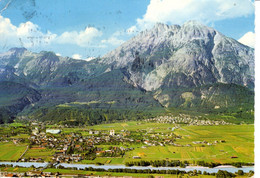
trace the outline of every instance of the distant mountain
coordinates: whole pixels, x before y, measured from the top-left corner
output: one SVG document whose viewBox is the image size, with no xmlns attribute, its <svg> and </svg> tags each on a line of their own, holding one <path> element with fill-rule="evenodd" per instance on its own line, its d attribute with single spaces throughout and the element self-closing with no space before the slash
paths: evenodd
<svg viewBox="0 0 260 178">
<path fill-rule="evenodd" d="M 39 53 L 34 53 L 29 51 L 24 48 L 12 48 L 7 52 L 0 55 L 0 71 L 3 71 L 0 74 L 0 80 L 14 80 L 18 81 L 20 79 L 21 81 L 27 79 L 38 86 L 68 86 L 80 81 L 88 78 L 94 76 L 97 70 L 101 70 L 102 74 L 102 66 L 101 66 L 93 60 L 92 63 L 87 62 L 82 60 L 76 60 L 71 58 L 65 57 L 61 57 L 52 52 L 43 51 Z"/>
<path fill-rule="evenodd" d="M 76 60 L 71 58 L 58 56 L 52 52 L 33 53 L 23 48 L 13 48 L 0 55 L 0 82 L 13 82 L 29 88 L 41 95 L 33 105 L 28 103 L 22 113 L 23 115 L 38 112 L 37 117 L 44 117 L 47 108 L 53 108 L 65 104 L 82 109 L 82 104 L 88 108 L 105 109 L 150 111 L 158 109 L 171 108 L 191 109 L 206 112 L 217 111 L 226 112 L 227 108 L 233 108 L 233 110 L 242 110 L 246 112 L 253 109 L 254 101 L 254 49 L 253 49 L 225 36 L 214 29 L 193 21 L 189 21 L 183 25 L 169 25 L 158 23 L 151 29 L 142 32 L 101 58 L 97 58 L 90 61 Z"/>
</svg>

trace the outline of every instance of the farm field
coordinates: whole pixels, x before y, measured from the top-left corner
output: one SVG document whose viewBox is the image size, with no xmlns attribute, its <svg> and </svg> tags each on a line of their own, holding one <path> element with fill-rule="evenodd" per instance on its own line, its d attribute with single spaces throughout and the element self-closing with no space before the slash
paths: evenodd
<svg viewBox="0 0 260 178">
<path fill-rule="evenodd" d="M 205 160 L 210 160 L 214 162 L 218 162 L 222 163 L 229 162 L 254 162 L 254 125 L 224 125 L 222 126 L 186 126 L 182 127 L 174 132 L 178 135 L 181 135 L 183 139 L 176 140 L 176 143 L 183 144 L 188 144 L 192 143 L 192 144 L 192 148 L 188 149 L 187 147 L 188 152 L 191 156 L 189 157 L 197 159 L 201 158 Z M 212 143 L 215 141 L 219 141 L 224 139 L 225 143 L 218 143 L 214 145 L 202 147 L 202 145 L 199 146 L 191 142 L 196 141 L 206 141 Z M 231 158 L 232 156 L 239 157 L 234 159 Z"/>
<path fill-rule="evenodd" d="M 18 167 L 4 167 L 6 168 L 1 168 L 1 171 L 12 172 L 25 172 L 33 170 L 33 168 Z"/>
<path fill-rule="evenodd" d="M 109 130 L 113 129 L 116 131 L 124 130 L 133 131 L 144 129 L 146 130 L 153 129 L 153 131 L 167 132 L 167 130 L 170 126 L 171 127 L 175 126 L 175 124 L 157 123 L 138 122 L 133 121 L 131 122 L 115 123 L 109 124 L 105 124 L 97 125 L 89 127 L 89 129 L 98 130 Z"/>
<path fill-rule="evenodd" d="M 229 145 L 225 146 L 223 143 L 223 145 L 217 146 L 194 147 L 182 147 L 166 146 L 162 147 L 158 146 L 153 147 L 149 147 L 145 149 L 142 148 L 136 149 L 134 151 L 126 153 L 124 162 L 137 161 L 131 158 L 134 156 L 140 156 L 144 160 L 155 160 L 162 159 L 175 160 L 179 160 L 183 161 L 186 160 L 192 163 L 194 161 L 216 162 L 220 163 L 243 162 L 254 162 L 254 153 L 248 151 L 253 150 L 252 148 L 240 147 Z M 239 157 L 235 159 L 230 158 L 235 155 Z M 223 151 L 219 151 L 222 149 Z M 240 150 L 236 149 L 239 148 Z"/>
<path fill-rule="evenodd" d="M 140 147 L 143 145 L 134 145 L 135 149 L 132 151 L 127 152 L 123 158 L 96 158 L 95 160 L 86 162 L 93 163 L 101 163 L 106 164 L 108 159 L 110 164 L 123 164 L 130 161 L 136 161 L 132 156 L 140 156 L 142 160 L 153 160 L 160 159 L 179 160 L 183 161 L 186 160 L 190 162 L 203 160 L 207 162 L 229 163 L 234 162 L 254 162 L 254 125 L 219 125 L 217 126 L 182 126 L 179 128 L 174 130 L 173 133 L 182 137 L 181 139 L 176 139 L 175 144 L 184 145 L 190 144 L 190 146 L 171 146 L 167 145 L 163 146 L 153 146 L 145 148 Z M 161 133 L 172 132 L 167 128 L 175 126 L 172 124 L 146 123 L 136 125 L 136 122 L 128 122 L 126 123 L 120 123 L 97 125 L 98 126 L 89 127 L 94 130 L 107 130 L 114 129 L 115 131 L 128 130 L 147 129 L 145 130 L 153 129 L 153 132 L 163 132 Z M 194 144 L 194 141 L 205 141 L 213 145 L 201 144 Z M 219 143 L 214 144 L 215 140 Z M 221 144 L 221 140 L 226 142 L 222 143 Z M 230 158 L 235 157 L 237 158 Z"/>
<path fill-rule="evenodd" d="M 18 144 L 16 145 L 10 142 L 8 143 L 0 143 L 0 161 L 16 161 L 22 154 L 26 149 L 27 145 L 25 144 Z"/>
<path fill-rule="evenodd" d="M 14 139 L 23 138 L 21 139 L 26 139 L 31 135 L 25 134 L 18 134 L 20 135 L 13 136 L 10 138 Z"/>
<path fill-rule="evenodd" d="M 29 149 L 28 150 L 24 156 L 22 157 L 27 159 L 32 158 L 41 158 L 46 161 L 51 161 L 51 156 L 54 154 L 55 150 L 50 150 L 46 148 L 41 148 L 33 147 Z"/>
<path fill-rule="evenodd" d="M 144 160 L 167 159 L 171 160 L 173 159 L 182 160 L 182 161 L 186 160 L 190 162 L 194 161 L 203 160 L 207 162 L 217 162 L 221 163 L 240 162 L 254 162 L 254 125 L 228 125 L 226 126 L 184 126 L 174 131 L 175 134 L 182 136 L 182 139 L 176 139 L 176 143 L 182 145 L 190 144 L 192 146 L 184 146 L 180 147 L 172 146 L 159 146 L 143 148 L 138 148 L 130 152 L 127 152 L 125 156 L 125 161 L 135 161 L 131 158 L 134 156 L 140 156 Z M 214 145 L 200 144 L 195 144 L 191 142 L 195 141 L 206 141 L 212 143 L 215 141 L 219 141 L 224 139 L 225 143 L 218 143 Z M 230 158 L 233 156 L 238 158 Z"/>
</svg>

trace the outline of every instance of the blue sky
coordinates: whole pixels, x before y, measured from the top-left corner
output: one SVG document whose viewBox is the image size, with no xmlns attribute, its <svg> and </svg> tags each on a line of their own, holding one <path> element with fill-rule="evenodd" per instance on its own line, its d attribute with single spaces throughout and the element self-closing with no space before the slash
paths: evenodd
<svg viewBox="0 0 260 178">
<path fill-rule="evenodd" d="M 182 25 L 185 21 L 196 20 L 206 25 L 211 26 L 227 36 L 231 37 L 238 40 L 244 36 L 241 42 L 251 45 L 254 35 L 254 3 L 250 0 L 147 0 L 47 0 L 0 0 L 0 52 L 6 51 L 12 47 L 25 47 L 32 51 L 39 51 L 44 50 L 53 51 L 59 55 L 85 59 L 92 57 L 101 56 L 113 49 L 132 37 L 140 31 L 150 28 L 157 22 Z"/>
</svg>

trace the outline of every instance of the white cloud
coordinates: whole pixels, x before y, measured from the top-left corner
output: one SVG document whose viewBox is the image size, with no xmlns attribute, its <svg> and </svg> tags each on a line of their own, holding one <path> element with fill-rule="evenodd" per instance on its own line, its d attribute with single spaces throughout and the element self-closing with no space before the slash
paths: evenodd
<svg viewBox="0 0 260 178">
<path fill-rule="evenodd" d="M 254 13 L 254 3 L 250 0 L 191 0 L 151 0 L 147 8 L 145 15 L 141 19 L 137 19 L 137 28 L 143 29 L 150 28 L 154 23 L 159 22 L 174 24 L 181 24 L 187 21 L 192 20 L 196 20 L 204 23 L 208 23 L 216 21 L 221 20 L 238 17 L 246 16 Z"/>
<path fill-rule="evenodd" d="M 116 37 L 113 36 L 105 40 L 102 40 L 101 43 L 106 44 L 110 44 L 114 46 L 116 46 L 120 45 L 124 43 L 124 40 L 119 39 Z"/>
<path fill-rule="evenodd" d="M 105 45 L 119 46 L 120 45 L 124 43 L 125 41 L 121 39 L 119 39 L 126 35 L 126 31 L 117 31 L 115 32 L 107 39 L 101 40 L 101 43 Z"/>
<path fill-rule="evenodd" d="M 93 27 L 89 27 L 82 31 L 76 32 L 78 31 L 71 31 L 65 32 L 60 35 L 55 34 L 48 31 L 45 33 L 43 33 L 38 25 L 33 23 L 29 21 L 25 23 L 21 23 L 18 27 L 12 24 L 9 18 L 6 18 L 0 15 L 0 30 L 1 48 L 6 48 L 8 49 L 12 47 L 22 47 L 29 48 L 42 47 L 53 44 L 57 43 L 62 44 L 68 44 L 77 45 L 81 47 L 92 47 L 94 44 L 90 44 L 94 38 L 101 36 L 102 32 Z"/>
<path fill-rule="evenodd" d="M 93 27 L 87 27 L 84 31 L 76 32 L 78 31 L 65 32 L 61 34 L 62 35 L 57 38 L 57 42 L 63 44 L 75 44 L 82 47 L 86 47 L 90 45 L 90 43 L 93 39 L 97 37 L 102 36 L 102 32 L 97 29 Z"/>
<path fill-rule="evenodd" d="M 16 34 L 17 28 L 16 26 L 12 25 L 10 19 L 6 18 L 5 18 L 0 15 L 0 37 L 2 45 L 4 43 L 11 42 L 12 44 L 17 36 Z M 9 40 L 10 39 L 12 40 Z"/>
<path fill-rule="evenodd" d="M 82 55 L 78 54 L 73 54 L 72 57 L 74 59 L 87 61 L 91 61 L 91 60 L 95 59 L 95 57 L 91 57 L 83 58 Z"/>
<path fill-rule="evenodd" d="M 72 57 L 74 59 L 82 59 L 82 56 L 79 54 L 73 54 Z"/>
<path fill-rule="evenodd" d="M 4 17 L 0 15 L 0 37 L 2 45 L 8 46 L 11 47 L 16 46 L 20 46 L 28 48 L 30 48 L 47 45 L 52 42 L 53 39 L 56 38 L 56 34 L 52 34 L 51 32 L 43 33 L 41 32 L 39 27 L 35 24 L 29 21 L 25 23 L 22 23 L 17 27 L 12 24 L 9 18 L 4 18 Z"/>
<path fill-rule="evenodd" d="M 244 36 L 239 39 L 238 41 L 243 44 L 253 48 L 255 47 L 255 33 L 251 32 L 247 32 Z"/>
<path fill-rule="evenodd" d="M 52 33 L 48 31 L 45 33 L 41 32 L 39 27 L 38 26 L 38 25 L 32 23 L 32 22 L 29 21 L 25 23 L 21 23 L 17 29 L 17 36 L 19 37 L 20 41 L 25 47 L 44 46 L 49 44 L 55 39 L 57 35 Z"/>
<path fill-rule="evenodd" d="M 61 54 L 60 53 L 56 53 L 56 56 L 61 56 Z"/>
<path fill-rule="evenodd" d="M 94 57 L 89 57 L 83 60 L 88 61 L 90 61 L 96 58 Z"/>
<path fill-rule="evenodd" d="M 138 28 L 136 26 L 132 26 L 126 30 L 127 34 L 130 35 L 134 34 L 138 32 Z"/>
</svg>

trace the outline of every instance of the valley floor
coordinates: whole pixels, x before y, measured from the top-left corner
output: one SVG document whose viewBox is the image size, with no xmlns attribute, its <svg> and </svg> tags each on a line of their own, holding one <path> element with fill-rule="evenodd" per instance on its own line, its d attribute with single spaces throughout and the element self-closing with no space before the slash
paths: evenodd
<svg viewBox="0 0 260 178">
<path fill-rule="evenodd" d="M 68 128 L 63 126 L 35 124 L 34 126 L 12 124 L 8 126 L 0 127 L 1 142 L 0 143 L 0 161 L 50 162 L 55 163 L 59 162 L 68 163 L 93 164 L 99 165 L 108 164 L 126 165 L 132 162 L 139 162 L 143 161 L 152 162 L 156 160 L 162 160 L 171 161 L 178 160 L 186 165 L 183 166 L 192 165 L 199 165 L 207 163 L 225 164 L 242 163 L 241 165 L 249 164 L 253 165 L 254 161 L 254 125 L 198 125 L 176 124 L 149 122 L 144 122 L 130 121 L 128 122 L 105 124 L 92 126 Z M 46 129 L 59 129 L 61 133 L 54 134 L 46 133 Z M 120 173 L 111 173 L 110 176 L 120 176 Z M 44 170 L 48 172 L 54 171 L 49 168 Z M 89 171 L 83 171 L 82 174 L 89 174 Z M 99 172 L 93 175 L 107 174 Z M 21 169 L 30 169 L 28 168 L 18 168 Z M 66 169 L 65 171 L 73 172 Z M 136 177 L 141 177 L 141 174 Z"/>
</svg>

